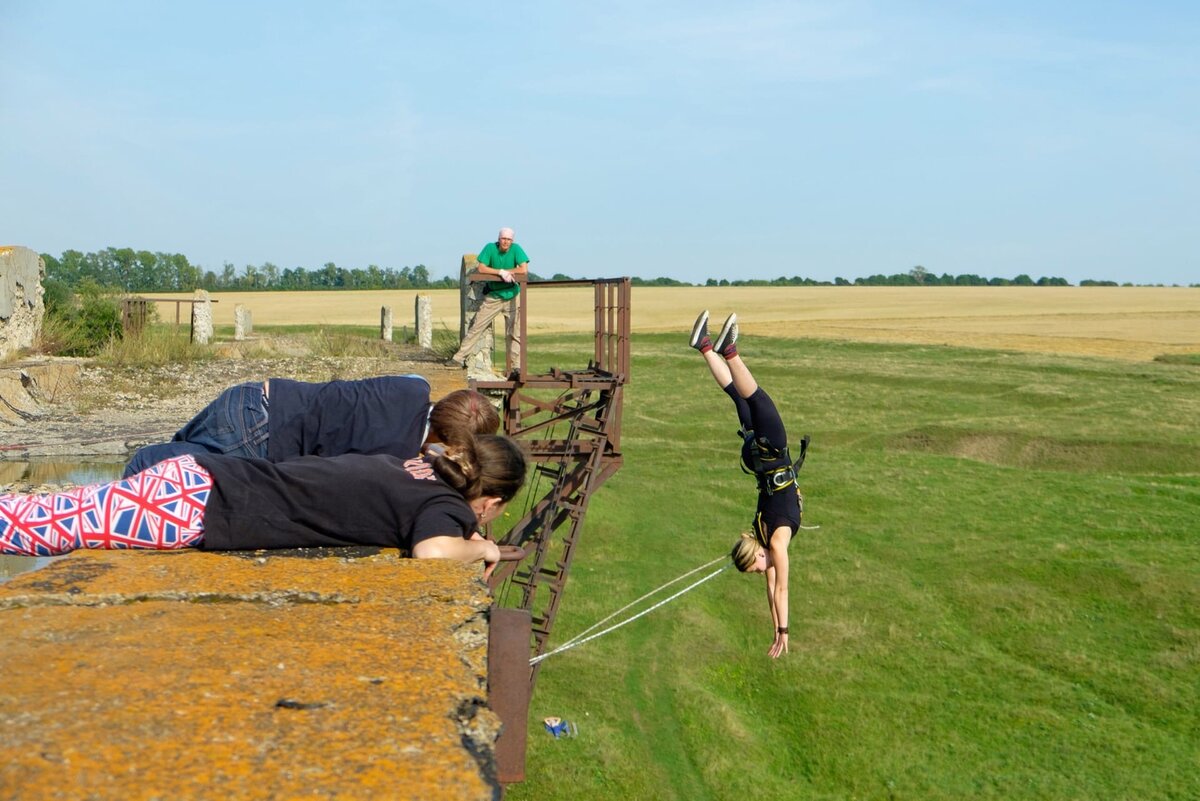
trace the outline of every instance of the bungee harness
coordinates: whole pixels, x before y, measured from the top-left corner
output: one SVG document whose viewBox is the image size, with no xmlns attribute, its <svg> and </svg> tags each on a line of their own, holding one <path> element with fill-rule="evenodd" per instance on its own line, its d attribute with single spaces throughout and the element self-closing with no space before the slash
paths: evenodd
<svg viewBox="0 0 1200 801">
<path fill-rule="evenodd" d="M 765 437 L 756 437 L 752 430 L 739 429 L 738 434 L 749 447 L 744 451 L 741 465 L 743 472 L 755 476 L 760 491 L 770 495 L 796 485 L 797 474 L 805 461 L 807 449 L 811 439 L 809 435 L 804 435 L 801 440 L 799 457 L 793 462 L 786 446 L 781 450 L 773 447 Z M 770 468 L 765 465 L 769 462 L 775 462 L 781 459 L 785 462 L 782 466 Z"/>
</svg>

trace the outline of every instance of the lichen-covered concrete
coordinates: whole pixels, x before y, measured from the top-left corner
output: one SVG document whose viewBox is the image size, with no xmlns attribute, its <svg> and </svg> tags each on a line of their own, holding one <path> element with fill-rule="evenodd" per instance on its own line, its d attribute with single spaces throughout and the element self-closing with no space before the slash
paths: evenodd
<svg viewBox="0 0 1200 801">
<path fill-rule="evenodd" d="M 489 799 L 499 796 L 491 753 L 500 727 L 485 701 L 488 594 L 475 565 L 402 559 L 397 553 L 242 554 L 189 552 L 80 552 L 0 587 L 0 799 L 231 799 Z"/>
</svg>

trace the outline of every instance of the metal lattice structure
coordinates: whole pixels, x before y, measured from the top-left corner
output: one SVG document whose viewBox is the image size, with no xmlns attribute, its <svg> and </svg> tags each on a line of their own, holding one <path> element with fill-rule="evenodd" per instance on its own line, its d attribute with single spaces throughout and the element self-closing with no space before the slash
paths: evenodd
<svg viewBox="0 0 1200 801">
<path fill-rule="evenodd" d="M 506 433 L 520 441 L 535 469 L 528 512 L 498 539 L 501 543 L 521 545 L 528 553 L 522 562 L 502 562 L 488 583 L 494 591 L 503 586 L 506 606 L 516 606 L 531 613 L 532 623 L 531 650 L 534 657 L 546 651 L 592 494 L 622 466 L 620 439 L 623 391 L 629 377 L 631 284 L 629 278 L 582 281 L 535 282 L 527 286 L 533 295 L 539 286 L 593 285 L 595 296 L 594 352 L 586 368 L 575 370 L 551 369 L 547 374 L 528 374 L 525 361 L 526 301 L 521 305 L 518 323 L 522 347 L 519 365 L 508 364 L 509 380 L 472 382 L 477 390 L 504 394 L 503 424 Z M 531 670 L 530 683 L 536 680 L 537 664 Z"/>
</svg>

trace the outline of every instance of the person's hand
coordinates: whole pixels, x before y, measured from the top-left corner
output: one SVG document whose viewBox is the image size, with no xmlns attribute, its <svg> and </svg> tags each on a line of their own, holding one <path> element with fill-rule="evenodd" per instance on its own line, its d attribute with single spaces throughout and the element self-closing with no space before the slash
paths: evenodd
<svg viewBox="0 0 1200 801">
<path fill-rule="evenodd" d="M 489 540 L 482 540 L 484 544 L 484 558 L 485 566 L 482 577 L 485 582 L 490 578 L 501 558 L 500 548 L 493 542 Z"/>
<path fill-rule="evenodd" d="M 510 271 L 506 270 L 499 270 L 499 275 L 505 283 L 512 283 L 514 279 Z"/>
<path fill-rule="evenodd" d="M 777 633 L 773 644 L 769 650 L 769 656 L 773 659 L 777 658 L 782 655 L 788 653 L 788 633 Z"/>
</svg>

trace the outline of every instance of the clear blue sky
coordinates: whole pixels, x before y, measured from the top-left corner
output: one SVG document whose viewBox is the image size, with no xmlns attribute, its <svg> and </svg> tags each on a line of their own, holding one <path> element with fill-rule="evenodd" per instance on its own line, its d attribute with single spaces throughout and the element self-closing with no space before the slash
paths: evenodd
<svg viewBox="0 0 1200 801">
<path fill-rule="evenodd" d="M 0 244 L 22 244 L 50 254 L 112 246 L 181 253 L 208 269 L 271 262 L 282 267 L 428 266 L 434 276 L 456 273 L 459 258 L 511 225 L 539 275 L 668 277 L 692 281 L 801 275 L 825 280 L 904 272 L 919 264 L 931 272 L 1170 283 L 1200 283 L 1200 3 L 1013 0 L 1006 2 L 489 2 L 80 2 L 0 0 Z"/>
</svg>

